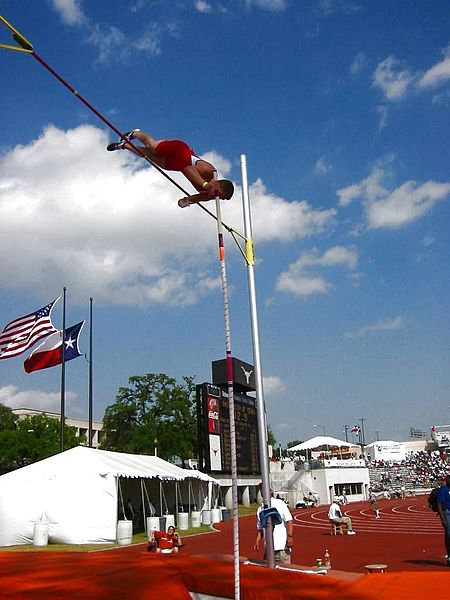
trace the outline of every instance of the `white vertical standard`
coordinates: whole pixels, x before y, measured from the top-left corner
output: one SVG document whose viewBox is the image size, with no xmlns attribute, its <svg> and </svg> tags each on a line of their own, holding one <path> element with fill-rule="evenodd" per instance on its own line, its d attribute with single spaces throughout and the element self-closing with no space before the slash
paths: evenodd
<svg viewBox="0 0 450 600">
<path fill-rule="evenodd" d="M 263 387 L 259 335 L 254 268 L 254 260 L 252 230 L 246 159 L 246 155 L 241 155 L 242 198 L 243 208 L 244 232 L 246 239 L 246 248 L 245 252 L 247 268 L 253 348 L 253 355 L 255 374 L 259 445 L 259 451 L 263 501 L 264 507 L 270 507 L 270 491 L 269 468 L 266 414 Z M 273 539 L 273 531 L 270 520 L 265 528 L 265 535 L 266 557 L 269 567 L 275 568 L 275 561 Z"/>
</svg>

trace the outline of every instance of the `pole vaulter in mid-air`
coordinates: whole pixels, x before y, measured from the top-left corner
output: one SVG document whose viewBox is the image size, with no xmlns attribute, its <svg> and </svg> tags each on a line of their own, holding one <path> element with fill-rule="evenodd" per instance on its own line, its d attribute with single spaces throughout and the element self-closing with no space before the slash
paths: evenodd
<svg viewBox="0 0 450 600">
<path fill-rule="evenodd" d="M 235 191 L 232 182 L 228 180 L 215 181 L 216 171 L 213 165 L 196 156 L 189 146 L 180 140 L 164 140 L 156 141 L 150 136 L 137 129 L 123 134 L 110 122 L 74 88 L 66 81 L 41 57 L 36 53 L 31 43 L 0 14 L 0 20 L 12 33 L 13 38 L 20 46 L 0 43 L 1 48 L 30 54 L 104 123 L 120 137 L 120 141 L 109 145 L 108 149 L 113 150 L 125 148 L 142 157 L 151 164 L 186 195 L 179 202 L 179 206 L 183 208 L 192 204 L 199 206 L 212 217 L 217 220 L 216 216 L 200 203 L 215 198 L 230 199 Z M 181 171 L 199 193 L 191 195 L 180 185 L 165 172 L 168 171 Z M 135 146 L 131 141 L 134 137 L 142 142 L 145 146 Z M 235 231 L 224 223 L 221 224 L 234 236 Z"/>
<path fill-rule="evenodd" d="M 177 202 L 181 209 L 192 204 L 217 198 L 224 199 L 230 199 L 234 192 L 234 187 L 231 181 L 215 179 L 217 171 L 213 165 L 196 155 L 194 150 L 187 144 L 180 140 L 155 140 L 147 133 L 143 132 L 139 129 L 134 129 L 122 135 L 120 141 L 111 143 L 107 147 L 107 151 L 126 149 L 140 156 L 147 157 L 153 163 L 165 170 L 179 171 L 189 180 L 199 193 L 182 198 Z M 128 142 L 132 140 L 139 140 L 144 146 L 137 146 Z"/>
</svg>

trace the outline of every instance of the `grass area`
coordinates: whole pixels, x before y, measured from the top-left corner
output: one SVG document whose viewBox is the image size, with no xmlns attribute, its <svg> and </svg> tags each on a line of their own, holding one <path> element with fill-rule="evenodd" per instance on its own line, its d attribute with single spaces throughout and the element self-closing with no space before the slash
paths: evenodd
<svg viewBox="0 0 450 600">
<path fill-rule="evenodd" d="M 119 547 L 116 543 L 108 544 L 89 544 L 77 545 L 55 544 L 50 544 L 46 546 L 35 546 L 31 544 L 15 546 L 1 547 L 0 551 L 31 551 L 35 552 L 50 551 L 60 551 L 83 552 L 97 551 Z M 213 529 L 208 525 L 201 525 L 200 527 L 192 528 L 185 530 L 179 531 L 181 537 L 185 537 L 199 534 L 214 533 Z M 255 503 L 247 507 L 239 505 L 238 510 L 239 516 L 256 515 L 258 504 Z M 147 542 L 147 536 L 145 532 L 142 532 L 132 535 L 132 544 L 142 544 Z"/>
</svg>

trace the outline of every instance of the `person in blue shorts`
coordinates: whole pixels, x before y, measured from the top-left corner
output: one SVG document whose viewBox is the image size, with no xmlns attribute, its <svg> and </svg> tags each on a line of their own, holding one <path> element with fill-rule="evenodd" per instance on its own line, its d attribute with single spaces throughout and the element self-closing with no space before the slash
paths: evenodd
<svg viewBox="0 0 450 600">
<path fill-rule="evenodd" d="M 446 476 L 445 484 L 439 488 L 438 497 L 438 511 L 444 530 L 444 539 L 447 556 L 447 566 L 450 567 L 450 475 Z"/>
</svg>

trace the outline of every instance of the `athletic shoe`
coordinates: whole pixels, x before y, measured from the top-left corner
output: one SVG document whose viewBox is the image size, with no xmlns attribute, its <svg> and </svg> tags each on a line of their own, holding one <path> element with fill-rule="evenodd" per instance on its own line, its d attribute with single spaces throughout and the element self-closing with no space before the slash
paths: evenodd
<svg viewBox="0 0 450 600">
<path fill-rule="evenodd" d="M 126 142 L 127 141 L 123 140 L 119 142 L 115 142 L 111 143 L 107 146 L 107 150 L 110 151 L 123 150 Z"/>
<path fill-rule="evenodd" d="M 123 134 L 122 139 L 127 138 L 131 141 L 134 137 L 134 133 L 142 131 L 138 128 L 131 130 Z"/>
<path fill-rule="evenodd" d="M 178 205 L 180 208 L 184 208 L 190 206 L 191 203 L 188 198 L 183 198 L 179 200 L 178 201 Z"/>
<path fill-rule="evenodd" d="M 347 535 L 354 535 L 357 533 L 354 531 L 349 531 L 348 530 Z"/>
</svg>

